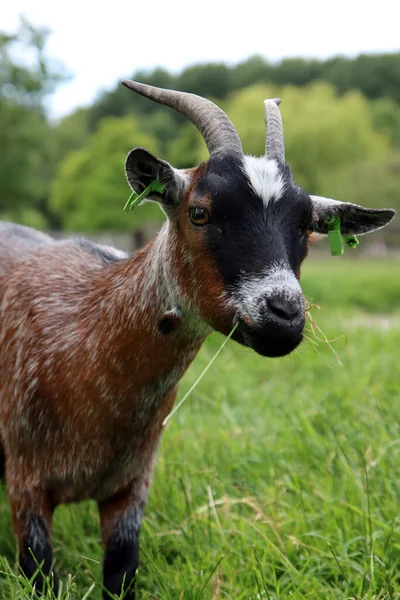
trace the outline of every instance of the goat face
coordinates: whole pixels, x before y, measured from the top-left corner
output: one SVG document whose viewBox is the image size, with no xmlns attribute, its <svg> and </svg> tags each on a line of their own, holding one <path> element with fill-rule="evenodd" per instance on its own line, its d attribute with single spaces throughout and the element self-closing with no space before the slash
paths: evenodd
<svg viewBox="0 0 400 600">
<path fill-rule="evenodd" d="M 233 338 L 264 356 L 280 356 L 290 353 L 301 342 L 305 319 L 304 301 L 299 282 L 301 264 L 307 253 L 307 237 L 312 230 L 327 234 L 326 220 L 334 215 L 340 217 L 343 234 L 365 233 L 383 226 L 392 219 L 393 211 L 365 209 L 356 205 L 310 196 L 293 182 L 289 167 L 284 162 L 283 133 L 278 106 L 275 100 L 266 107 L 267 155 L 260 158 L 245 156 L 241 150 L 240 141 L 228 118 L 219 108 L 202 98 L 194 97 L 204 112 L 211 109 L 210 120 L 225 133 L 221 136 L 217 129 L 211 131 L 209 122 L 203 122 L 186 107 L 182 108 L 183 99 L 193 103 L 193 96 L 129 82 L 129 86 L 155 100 L 165 103 L 188 115 L 203 133 L 211 155 L 209 160 L 195 169 L 180 171 L 142 149 L 131 150 L 126 163 L 126 175 L 133 190 L 140 192 L 155 178 L 165 185 L 165 193 L 153 193 L 149 198 L 160 203 L 169 220 L 169 237 L 175 276 L 180 290 L 203 319 L 213 328 L 225 334 L 229 333 L 235 323 L 239 323 Z M 176 93 L 180 103 L 176 107 Z"/>
<path fill-rule="evenodd" d="M 207 304 L 216 314 L 205 315 L 215 328 L 224 332 L 231 329 L 234 322 L 239 321 L 235 339 L 253 348 L 262 355 L 277 356 L 287 354 L 300 343 L 305 320 L 303 296 L 298 280 L 301 264 L 307 253 L 307 230 L 310 226 L 312 213 L 310 198 L 292 185 L 289 169 L 280 168 L 275 160 L 255 159 L 251 157 L 235 158 L 211 157 L 204 172 L 199 178 L 188 202 L 187 216 L 206 213 L 207 225 L 197 225 L 195 220 L 191 226 L 192 234 L 203 237 L 202 252 L 213 265 L 223 286 L 220 302 L 215 298 L 210 298 Z M 221 302 L 230 309 L 225 327 L 220 327 Z"/>
</svg>

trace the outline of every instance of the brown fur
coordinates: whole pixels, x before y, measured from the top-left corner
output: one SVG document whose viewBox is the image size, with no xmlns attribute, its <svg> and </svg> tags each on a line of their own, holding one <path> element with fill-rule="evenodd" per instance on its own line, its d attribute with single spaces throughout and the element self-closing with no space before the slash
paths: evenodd
<svg viewBox="0 0 400 600">
<path fill-rule="evenodd" d="M 224 291 L 211 258 L 206 253 L 201 239 L 193 237 L 185 216 L 189 193 L 183 202 L 180 222 L 163 230 L 157 238 L 131 258 L 104 264 L 99 256 L 71 241 L 55 242 L 38 232 L 37 239 L 29 240 L 0 229 L 0 370 L 4 374 L 0 381 L 0 445 L 6 457 L 6 477 L 15 533 L 20 547 L 23 542 L 29 517 L 33 513 L 40 516 L 50 533 L 53 509 L 59 504 L 93 498 L 99 502 L 104 545 L 123 510 L 133 502 L 146 504 L 154 459 L 164 419 L 172 408 L 178 382 L 196 355 L 206 335 L 218 320 L 218 297 L 222 308 Z M 159 332 L 159 323 L 165 313 L 172 309 L 176 298 L 182 306 L 182 318 L 169 336 Z"/>
<path fill-rule="evenodd" d="M 146 305 L 144 314 L 138 309 L 131 313 L 134 291 L 129 288 L 130 270 L 139 269 L 149 251 L 145 250 L 128 261 L 102 269 L 93 274 L 86 264 L 87 258 L 79 251 L 69 257 L 72 264 L 62 265 L 62 256 L 52 249 L 51 253 L 41 250 L 28 260 L 16 264 L 3 287 L 2 301 L 5 306 L 0 366 L 3 373 L 9 373 L 0 383 L 1 399 L 0 416 L 7 460 L 7 481 L 10 491 L 22 480 L 34 486 L 44 485 L 50 489 L 56 503 L 81 500 L 88 497 L 101 498 L 125 485 L 138 466 L 133 464 L 135 456 L 153 452 L 155 428 L 160 432 L 159 421 L 165 417 L 164 403 L 169 404 L 169 385 L 163 390 L 162 383 L 178 363 L 180 371 L 178 380 L 197 352 L 201 340 L 184 339 L 184 330 L 171 337 L 161 335 L 156 328 L 164 307 Z M 62 349 L 63 337 L 71 331 L 75 336 L 71 344 Z M 41 277 L 47 269 L 57 270 L 57 279 Z M 130 448 L 127 472 L 117 462 L 128 460 L 126 448 Z M 154 394 L 152 390 L 159 383 L 162 388 Z M 112 471 L 118 464 L 118 480 Z M 147 393 L 150 399 L 143 401 L 140 396 Z M 60 309 L 55 302 L 62 301 Z"/>
</svg>

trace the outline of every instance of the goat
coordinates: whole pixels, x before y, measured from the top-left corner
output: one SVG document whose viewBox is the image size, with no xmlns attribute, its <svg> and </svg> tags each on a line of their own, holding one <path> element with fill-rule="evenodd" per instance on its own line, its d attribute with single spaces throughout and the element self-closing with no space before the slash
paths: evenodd
<svg viewBox="0 0 400 600">
<path fill-rule="evenodd" d="M 148 200 L 158 202 L 167 218 L 157 237 L 133 256 L 77 238 L 57 242 L 41 232 L 4 222 L 0 229 L 0 464 L 5 463 L 5 474 L 20 567 L 29 579 L 42 566 L 34 581 L 38 591 L 50 583 L 57 592 L 58 582 L 53 566 L 51 540 L 52 514 L 57 505 L 91 498 L 98 502 L 104 550 L 103 575 L 104 599 L 129 587 L 127 598 L 134 599 L 134 580 L 138 564 L 139 535 L 163 421 L 172 409 L 178 383 L 212 329 L 227 334 L 238 323 L 233 339 L 264 356 L 281 356 L 289 353 L 300 344 L 306 315 L 300 283 L 300 266 L 307 253 L 307 238 L 310 232 L 328 233 L 328 218 L 339 217 L 344 235 L 366 233 L 386 225 L 395 213 L 391 210 L 377 210 L 310 195 L 295 184 L 285 159 L 282 122 L 277 99 L 264 102 L 267 136 L 265 157 L 244 156 L 239 136 L 225 113 L 211 101 L 198 96 L 127 81 L 123 85 L 190 118 L 204 137 L 211 158 L 193 169 L 178 170 L 140 147 L 128 153 L 125 170 L 130 188 L 141 193 L 154 179 L 163 184 L 163 192 L 151 191 Z"/>
</svg>

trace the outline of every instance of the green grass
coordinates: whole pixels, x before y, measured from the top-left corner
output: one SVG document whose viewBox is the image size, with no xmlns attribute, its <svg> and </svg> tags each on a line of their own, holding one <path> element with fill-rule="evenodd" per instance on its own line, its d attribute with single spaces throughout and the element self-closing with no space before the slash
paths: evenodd
<svg viewBox="0 0 400 600">
<path fill-rule="evenodd" d="M 342 361 L 341 367 L 326 344 L 305 343 L 291 356 L 277 360 L 263 359 L 231 342 L 168 425 L 161 444 L 141 540 L 141 565 L 138 578 L 138 598 L 172 600 L 254 600 L 303 599 L 342 600 L 349 598 L 376 600 L 400 598 L 400 373 L 400 277 L 399 262 L 350 261 L 336 258 L 306 264 L 303 276 L 305 293 L 324 308 L 312 314 L 329 338 L 346 335 L 333 344 Z M 53 536 L 57 568 L 63 581 L 63 600 L 100 598 L 101 566 L 98 519 L 95 503 L 87 503 L 57 509 Z M 0 576 L 0 599 L 31 599 L 29 586 L 15 576 L 15 550 L 5 490 L 0 490 L 0 554 L 4 557 L 0 570 L 8 575 Z M 184 394 L 218 348 L 223 337 L 212 335 L 183 381 L 180 394 Z"/>
</svg>

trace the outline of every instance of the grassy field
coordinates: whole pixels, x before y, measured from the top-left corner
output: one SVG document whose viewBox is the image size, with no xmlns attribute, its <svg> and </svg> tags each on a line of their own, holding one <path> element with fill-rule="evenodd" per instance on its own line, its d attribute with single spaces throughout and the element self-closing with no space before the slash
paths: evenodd
<svg viewBox="0 0 400 600">
<path fill-rule="evenodd" d="M 231 342 L 193 393 L 169 423 L 161 445 L 141 540 L 141 565 L 138 577 L 138 598 L 172 600 L 341 599 L 400 599 L 400 262 L 330 260 L 308 261 L 303 274 L 304 292 L 323 309 L 312 309 L 312 316 L 327 335 L 340 358 L 340 365 L 328 345 L 311 337 L 291 356 L 277 360 L 263 359 Z M 60 507 L 56 513 L 53 537 L 56 563 L 63 582 L 62 600 L 100 598 L 101 558 L 97 509 L 92 502 L 78 506 Z M 30 599 L 29 586 L 15 576 L 15 550 L 5 490 L 0 487 L 0 599 Z M 212 335 L 182 383 L 181 397 L 220 346 L 222 337 Z"/>
</svg>

